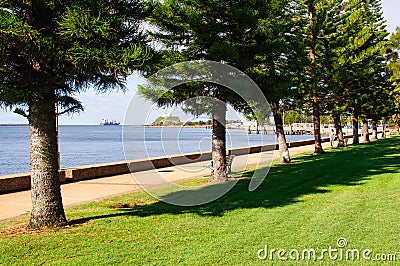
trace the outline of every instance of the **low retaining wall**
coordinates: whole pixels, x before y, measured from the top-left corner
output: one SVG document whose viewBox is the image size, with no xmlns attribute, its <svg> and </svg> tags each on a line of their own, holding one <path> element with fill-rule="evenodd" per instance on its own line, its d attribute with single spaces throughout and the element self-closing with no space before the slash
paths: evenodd
<svg viewBox="0 0 400 266">
<path fill-rule="evenodd" d="M 239 148 L 228 149 L 228 154 L 237 156 L 242 155 L 262 152 L 275 150 L 279 149 L 279 145 L 277 144 L 269 144 L 267 145 L 259 146 L 255 146 Z"/>
<path fill-rule="evenodd" d="M 71 182 L 107 176 L 117 175 L 122 174 L 126 174 L 132 172 L 144 171 L 149 170 L 190 163 L 201 161 L 211 160 L 211 151 L 206 153 L 185 154 L 168 157 L 157 157 L 146 159 L 141 159 L 128 161 L 124 161 L 112 163 L 101 164 L 82 166 L 71 168 L 65 169 L 66 175 L 66 182 Z"/>
<path fill-rule="evenodd" d="M 179 165 L 202 161 L 211 160 L 211 152 L 204 153 L 185 154 L 168 157 L 157 157 L 146 159 L 141 159 L 135 160 L 101 164 L 89 165 L 62 169 L 59 173 L 60 181 L 61 183 L 72 182 L 115 175 L 126 174 L 132 172 L 136 172 L 167 167 L 175 165 Z M 0 176 L 0 193 L 4 193 L 30 189 L 31 187 L 31 179 L 29 171 L 28 173 L 23 173 Z"/>
<path fill-rule="evenodd" d="M 13 174 L 2 176 L 0 176 L 0 193 L 11 192 L 15 191 L 26 190 L 31 188 L 31 177 L 29 172 L 27 173 Z M 65 170 L 60 170 L 59 173 L 60 182 L 65 184 L 66 179 Z"/>
<path fill-rule="evenodd" d="M 66 182 L 77 181 L 83 180 L 95 177 L 101 177 L 121 174 L 124 173 L 129 172 L 129 170 L 126 161 L 122 162 L 119 162 L 103 164 L 88 165 L 65 169 L 66 175 Z"/>
<path fill-rule="evenodd" d="M 175 165 L 179 165 L 203 161 L 207 161 L 211 160 L 212 152 L 207 152 L 203 153 L 196 153 L 177 155 L 166 157 L 156 157 L 152 158 L 118 162 L 83 166 L 62 169 L 60 172 L 60 183 L 71 182 L 115 175 L 126 174 L 133 172 L 143 171 L 167 167 Z M 4 193 L 9 192 L 30 189 L 31 186 L 30 173 L 23 173 L 21 174 L 16 174 L 0 176 L 0 193 Z M 237 155 L 235 156 L 267 151 L 278 150 L 280 145 L 276 144 L 268 144 L 270 145 L 248 147 L 240 148 L 228 149 L 228 154 Z M 296 147 L 314 144 L 314 139 L 310 140 L 289 142 L 288 147 Z M 322 142 L 329 142 L 329 138 L 322 138 Z M 346 135 L 345 138 L 353 138 L 349 135 Z"/>
<path fill-rule="evenodd" d="M 90 179 L 123 174 L 127 174 L 131 172 L 136 172 L 149 170 L 203 161 L 210 161 L 212 157 L 211 152 L 206 152 L 204 153 L 196 153 L 176 155 L 168 157 L 156 157 L 152 158 L 101 164 L 90 165 L 67 168 L 60 171 L 60 183 L 73 182 Z M 30 189 L 31 185 L 30 173 L 23 173 L 1 176 L 0 179 L 0 193 L 4 193 Z M 242 155 L 278 149 L 278 144 L 270 144 L 272 145 L 257 146 L 240 148 L 228 149 L 228 153 L 234 155 Z"/>
</svg>

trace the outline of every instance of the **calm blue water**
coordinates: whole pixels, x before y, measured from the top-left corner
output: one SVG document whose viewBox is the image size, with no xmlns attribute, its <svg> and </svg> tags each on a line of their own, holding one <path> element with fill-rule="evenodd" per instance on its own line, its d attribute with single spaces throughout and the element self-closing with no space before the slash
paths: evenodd
<svg viewBox="0 0 400 266">
<path fill-rule="evenodd" d="M 211 129 L 197 128 L 148 128 L 125 126 L 59 126 L 59 139 L 62 168 L 85 165 L 143 158 L 211 150 Z M 29 172 L 29 126 L 12 127 L 0 126 L 0 175 L 25 172 Z M 227 136 L 227 147 L 240 147 L 261 145 L 275 142 L 275 135 L 271 134 L 264 135 L 248 134 L 243 130 L 229 130 Z M 287 136 L 288 141 L 312 138 L 314 136 Z"/>
</svg>

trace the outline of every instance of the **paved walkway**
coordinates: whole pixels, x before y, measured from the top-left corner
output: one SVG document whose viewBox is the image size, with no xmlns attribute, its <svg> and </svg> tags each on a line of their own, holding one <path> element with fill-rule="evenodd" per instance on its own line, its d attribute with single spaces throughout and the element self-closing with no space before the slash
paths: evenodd
<svg viewBox="0 0 400 266">
<path fill-rule="evenodd" d="M 202 178 L 210 174 L 210 170 L 204 166 L 209 162 L 200 162 L 196 163 L 182 165 L 147 171 L 138 172 L 133 175 L 129 174 L 120 175 L 64 184 L 61 187 L 63 202 L 64 206 L 67 207 L 81 203 L 93 201 L 133 191 L 137 191 L 143 189 L 138 185 L 137 180 L 142 184 L 145 183 L 150 186 L 157 186 L 183 180 L 198 178 Z M 31 204 L 30 191 L 23 191 L 0 195 L 0 221 L 9 219 L 28 214 L 31 208 Z M 260 160 L 261 155 L 264 161 L 266 158 L 271 160 L 273 151 L 268 152 L 245 155 L 235 157 L 232 166 L 233 171 L 238 169 L 242 170 L 245 167 L 254 167 Z M 314 145 L 309 145 L 305 146 L 290 148 L 290 155 L 302 153 L 314 150 Z M 330 143 L 323 143 L 324 148 L 330 147 Z M 277 150 L 274 153 L 275 158 L 279 155 Z"/>
</svg>

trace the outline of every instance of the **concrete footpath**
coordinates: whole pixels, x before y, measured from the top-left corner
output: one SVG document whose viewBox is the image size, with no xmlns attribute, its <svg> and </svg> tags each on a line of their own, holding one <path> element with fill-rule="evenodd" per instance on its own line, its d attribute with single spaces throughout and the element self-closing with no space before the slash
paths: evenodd
<svg viewBox="0 0 400 266">
<path fill-rule="evenodd" d="M 62 196 L 64 207 L 75 205 L 81 203 L 99 200 L 133 191 L 138 191 L 142 189 L 137 180 L 142 184 L 146 181 L 146 186 L 158 186 L 174 182 L 197 178 L 202 178 L 210 175 L 210 169 L 206 167 L 209 162 L 204 161 L 194 163 L 162 168 L 153 170 L 137 172 L 133 174 L 126 174 L 99 178 L 61 185 Z M 25 191 L 4 194 L 0 195 L 0 220 L 6 220 L 20 216 L 29 214 L 31 207 L 31 195 L 29 190 Z M 261 159 L 263 162 L 279 156 L 279 151 L 268 151 L 270 152 L 257 153 L 238 156 L 233 159 L 232 170 L 242 170 L 246 167 L 255 167 Z M 307 152 L 314 150 L 314 145 L 308 145 L 304 146 L 290 148 L 291 155 Z M 322 144 L 325 149 L 330 146 L 329 142 Z M 351 143 L 351 139 L 349 139 L 349 144 Z"/>
</svg>

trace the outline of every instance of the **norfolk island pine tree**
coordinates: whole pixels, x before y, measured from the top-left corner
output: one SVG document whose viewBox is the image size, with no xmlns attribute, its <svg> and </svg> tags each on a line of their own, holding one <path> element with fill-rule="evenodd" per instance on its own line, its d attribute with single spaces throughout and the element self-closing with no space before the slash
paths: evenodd
<svg viewBox="0 0 400 266">
<path fill-rule="evenodd" d="M 321 132 L 321 120 L 320 116 L 326 111 L 327 107 L 325 102 L 329 91 L 329 84 L 331 81 L 331 75 L 333 73 L 332 64 L 335 59 L 335 52 L 331 48 L 337 48 L 336 38 L 338 34 L 337 28 L 342 22 L 340 16 L 346 1 L 341 1 L 331 0 L 327 1 L 315 0 L 298 0 L 299 11 L 299 16 L 304 20 L 309 22 L 304 32 L 308 51 L 309 51 L 310 63 L 305 72 L 307 79 L 302 88 L 302 92 L 306 99 L 308 97 L 312 107 L 315 145 L 314 154 L 321 154 L 325 152 L 322 147 Z"/>
<path fill-rule="evenodd" d="M 399 55 L 400 47 L 400 27 L 397 27 L 396 32 L 391 35 L 388 42 L 385 47 L 384 53 L 385 63 L 385 67 L 387 70 L 390 77 L 390 80 L 394 88 L 391 92 L 391 96 L 394 98 L 394 102 L 393 111 L 389 117 L 385 117 L 385 122 L 389 122 L 391 119 L 397 126 L 398 133 L 400 130 L 400 59 Z"/>
<path fill-rule="evenodd" d="M 335 4 L 327 13 L 329 20 L 325 27 L 324 34 L 320 37 L 322 50 L 319 56 L 325 59 L 322 66 L 325 73 L 323 79 L 324 87 L 324 95 L 321 99 L 321 103 L 322 111 L 332 115 L 338 138 L 338 147 L 344 146 L 344 138 L 340 121 L 340 117 L 343 112 L 352 112 L 348 109 L 350 97 L 342 97 L 349 94 L 349 87 L 357 80 L 363 79 L 367 72 L 353 71 L 358 68 L 365 70 L 371 67 L 379 68 L 380 62 L 376 58 L 380 55 L 376 52 L 380 50 L 385 34 L 380 34 L 383 29 L 378 28 L 369 21 L 369 8 L 363 6 L 363 1 L 355 0 Z M 371 57 L 371 49 L 375 50 L 375 55 Z M 370 37 L 371 32 L 376 35 L 375 39 Z M 360 97 L 356 93 L 353 97 Z M 352 90 L 357 90 L 354 85 Z"/>
<path fill-rule="evenodd" d="M 307 54 L 305 50 L 302 33 L 304 27 L 303 22 L 296 16 L 298 11 L 292 1 L 275 1 L 269 4 L 268 12 L 259 14 L 257 30 L 252 33 L 253 41 L 251 45 L 244 45 L 248 56 L 242 60 L 244 72 L 250 76 L 260 87 L 264 94 L 270 104 L 275 123 L 275 128 L 279 146 L 280 158 L 280 163 L 290 163 L 290 155 L 283 127 L 282 113 L 284 109 L 288 109 L 292 108 L 293 99 L 298 93 L 298 88 L 299 84 L 304 78 L 304 68 L 308 61 Z"/>
<path fill-rule="evenodd" d="M 155 2 L 150 22 L 158 29 L 152 33 L 156 39 L 161 40 L 166 56 L 165 61 L 161 65 L 166 65 L 179 62 L 193 60 L 211 60 L 226 63 L 240 69 L 239 59 L 245 57 L 245 53 L 240 53 L 240 46 L 245 46 L 247 38 L 257 26 L 256 13 L 260 10 L 268 8 L 263 1 L 164 1 L 163 3 Z M 221 104 L 229 103 L 233 106 L 242 106 L 243 99 L 225 87 L 209 84 L 194 83 L 170 89 L 161 96 L 141 87 L 141 92 L 146 98 L 151 99 L 161 105 L 176 104 L 192 97 L 214 97 Z M 227 180 L 226 169 L 226 154 L 225 125 L 226 107 L 216 107 L 212 113 L 213 119 L 212 157 L 213 165 L 211 176 L 211 182 L 222 182 Z M 197 105 L 196 110 L 186 105 L 186 110 L 196 113 L 199 109 L 206 110 L 205 106 L 201 107 Z M 172 60 L 174 54 L 178 60 Z"/>
<path fill-rule="evenodd" d="M 3 1 L 0 10 L 0 60 L 1 64 L 0 97 L 1 105 L 11 109 L 16 108 L 17 113 L 22 114 L 28 118 L 30 129 L 30 157 L 32 208 L 29 228 L 56 227 L 67 224 L 62 203 L 58 170 L 58 161 L 56 135 L 56 103 L 63 109 L 60 114 L 82 110 L 82 104 L 72 96 L 90 86 L 99 91 L 109 91 L 116 88 L 124 88 L 124 80 L 131 70 L 144 69 L 144 64 L 150 57 L 150 51 L 145 45 L 146 40 L 138 30 L 138 26 L 144 15 L 139 1 L 123 1 L 114 0 L 106 2 L 88 1 L 71 1 L 67 2 L 57 1 Z"/>
<path fill-rule="evenodd" d="M 345 45 L 338 51 L 337 72 L 340 79 L 336 78 L 336 83 L 338 88 L 334 95 L 336 99 L 341 99 L 340 105 L 347 112 L 353 114 L 353 143 L 358 143 L 358 122 L 360 115 L 363 123 L 364 141 L 369 141 L 367 118 L 379 119 L 388 115 L 391 104 L 389 96 L 393 90 L 389 83 L 390 76 L 384 65 L 384 60 L 382 52 L 387 42 L 386 38 L 388 35 L 384 22 L 381 10 L 381 1 L 374 0 L 366 2 L 359 0 L 350 0 L 346 6 L 346 11 L 349 15 L 344 20 L 343 27 L 340 34 L 341 42 Z M 380 103 L 385 106 L 379 107 Z"/>
<path fill-rule="evenodd" d="M 313 107 L 314 126 L 316 145 L 315 153 L 319 154 L 319 138 L 317 133 L 319 126 L 317 115 L 324 111 L 333 113 L 339 133 L 341 127 L 338 121 L 339 112 L 351 110 L 356 120 L 362 109 L 368 108 L 362 99 L 368 96 L 368 87 L 374 87 L 377 81 L 375 78 L 382 64 L 379 53 L 387 33 L 384 28 L 380 11 L 380 1 L 366 1 L 356 0 L 336 2 L 338 1 L 331 1 L 308 0 L 298 2 L 304 7 L 305 13 L 309 12 L 309 17 L 303 15 L 304 19 L 309 19 L 308 35 L 311 63 L 309 68 L 310 86 L 305 92 L 311 92 Z M 358 131 L 356 134 L 355 142 L 357 142 Z M 358 127 L 353 126 L 356 132 Z"/>
</svg>

